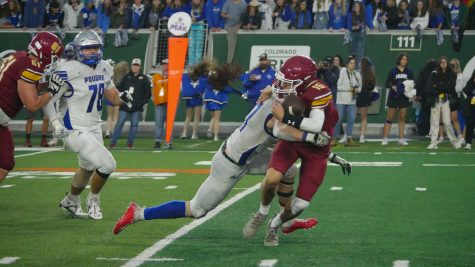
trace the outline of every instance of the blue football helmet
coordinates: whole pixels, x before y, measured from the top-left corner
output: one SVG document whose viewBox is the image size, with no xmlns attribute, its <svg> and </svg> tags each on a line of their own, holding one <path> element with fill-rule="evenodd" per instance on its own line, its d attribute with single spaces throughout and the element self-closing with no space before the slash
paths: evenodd
<svg viewBox="0 0 475 267">
<path fill-rule="evenodd" d="M 76 60 L 84 64 L 92 66 L 92 65 L 96 65 L 102 60 L 103 54 L 103 42 L 101 37 L 95 32 L 91 30 L 85 30 L 87 31 L 82 31 L 77 34 L 73 41 L 74 46 L 76 54 Z M 98 48 L 97 53 L 89 55 L 85 55 L 82 51 L 88 48 Z"/>
<path fill-rule="evenodd" d="M 63 55 L 64 58 L 68 60 L 71 60 L 76 58 L 76 53 L 75 48 L 73 42 L 69 42 L 71 43 L 66 44 Z"/>
</svg>

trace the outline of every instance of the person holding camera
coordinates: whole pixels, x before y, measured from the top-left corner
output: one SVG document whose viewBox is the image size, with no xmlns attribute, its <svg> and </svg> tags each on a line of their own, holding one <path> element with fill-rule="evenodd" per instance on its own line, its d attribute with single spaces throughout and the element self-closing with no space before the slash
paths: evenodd
<svg viewBox="0 0 475 267">
<path fill-rule="evenodd" d="M 357 109 L 356 104 L 356 100 L 357 94 L 361 92 L 362 84 L 361 74 L 356 69 L 356 58 L 353 56 L 349 56 L 347 60 L 346 67 L 343 67 L 340 71 L 337 87 L 337 95 L 336 108 L 338 112 L 339 119 L 335 128 L 333 137 L 337 138 L 340 134 L 340 128 L 346 111 L 347 122 L 346 131 L 347 140 L 343 145 L 351 147 L 359 146 L 352 141 L 352 131 Z M 331 143 L 332 147 L 337 144 L 334 138 Z"/>
</svg>

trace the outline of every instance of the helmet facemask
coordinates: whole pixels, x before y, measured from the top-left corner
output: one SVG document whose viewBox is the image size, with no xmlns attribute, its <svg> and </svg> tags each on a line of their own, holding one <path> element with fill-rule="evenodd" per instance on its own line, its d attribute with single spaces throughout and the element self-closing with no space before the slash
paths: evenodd
<svg viewBox="0 0 475 267">
<path fill-rule="evenodd" d="M 97 65 L 102 59 L 103 54 L 101 45 L 90 45 L 88 46 L 84 46 L 77 48 L 77 55 L 78 61 L 82 62 L 82 63 L 90 66 L 93 65 Z M 88 49 L 90 48 L 97 48 L 97 53 L 89 54 L 84 54 L 83 51 L 84 49 Z"/>
<path fill-rule="evenodd" d="M 279 71 L 279 72 L 276 73 L 276 80 L 273 82 L 272 87 L 272 92 L 274 97 L 277 101 L 282 102 L 287 95 L 297 95 L 297 90 L 295 89 L 303 83 L 303 81 L 301 80 L 293 80 L 287 79 L 285 78 L 283 73 Z"/>
</svg>

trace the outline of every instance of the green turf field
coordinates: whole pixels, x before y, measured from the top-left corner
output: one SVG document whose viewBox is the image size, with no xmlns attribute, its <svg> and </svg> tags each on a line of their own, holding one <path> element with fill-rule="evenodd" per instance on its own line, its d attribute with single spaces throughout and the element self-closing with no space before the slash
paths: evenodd
<svg viewBox="0 0 475 267">
<path fill-rule="evenodd" d="M 263 247 L 264 226 L 251 241 L 241 238 L 241 229 L 259 204 L 259 191 L 255 188 L 262 176 L 245 176 L 227 199 L 235 203 L 217 213 L 215 217 L 195 221 L 188 219 L 146 221 L 130 227 L 116 237 L 112 233 L 113 224 L 122 214 L 130 201 L 149 206 L 175 199 L 190 199 L 206 176 L 208 166 L 194 163 L 211 160 L 220 143 L 207 140 L 175 140 L 173 150 L 152 151 L 153 139 L 139 139 L 134 150 L 120 149 L 126 145 L 120 143 L 113 153 L 117 161 L 119 175 L 112 176 L 101 195 L 104 220 L 73 219 L 57 207 L 70 185 L 70 174 L 77 165 L 76 155 L 72 152 L 56 151 L 16 151 L 16 171 L 0 186 L 0 263 L 8 257 L 19 257 L 10 265 L 25 266 L 120 266 L 124 264 L 150 266 L 396 266 L 475 266 L 475 153 L 453 149 L 447 144 L 439 146 L 439 151 L 426 151 L 427 142 L 411 142 L 407 148 L 394 145 L 382 147 L 377 143 L 368 143 L 358 148 L 336 147 L 335 152 L 355 163 L 351 177 L 343 176 L 340 167 L 330 165 L 324 182 L 309 207 L 300 217 L 318 217 L 319 223 L 314 229 L 295 232 L 287 236 L 281 235 L 279 247 Z M 179 230 L 187 224 L 189 232 Z M 275 204 L 270 213 L 279 211 Z M 83 192 L 83 207 L 87 192 Z M 21 144 L 22 139 L 16 138 L 17 144 Z"/>
</svg>

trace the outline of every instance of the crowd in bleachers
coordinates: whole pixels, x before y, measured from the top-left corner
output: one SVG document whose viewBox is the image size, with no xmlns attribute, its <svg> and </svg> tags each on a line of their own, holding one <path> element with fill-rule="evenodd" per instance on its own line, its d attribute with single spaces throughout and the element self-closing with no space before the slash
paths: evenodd
<svg viewBox="0 0 475 267">
<path fill-rule="evenodd" d="M 361 1 L 351 0 L 259 0 L 234 0 L 243 3 L 248 7 L 238 14 L 241 28 L 246 30 L 297 29 L 310 29 L 347 30 L 351 32 L 365 30 L 385 31 L 389 29 L 414 30 L 419 32 L 427 28 L 436 29 L 475 29 L 475 6 L 472 0 L 368 0 Z M 226 18 L 221 15 L 226 0 L 117 0 L 2 0 L 0 8 L 0 26 L 4 28 L 45 28 L 58 26 L 65 29 L 87 29 L 96 28 L 106 32 L 110 28 L 125 28 L 130 29 L 157 28 L 159 21 L 168 19 L 172 14 L 182 11 L 190 14 L 194 23 L 207 23 L 211 31 L 218 31 L 224 29 Z"/>
</svg>

